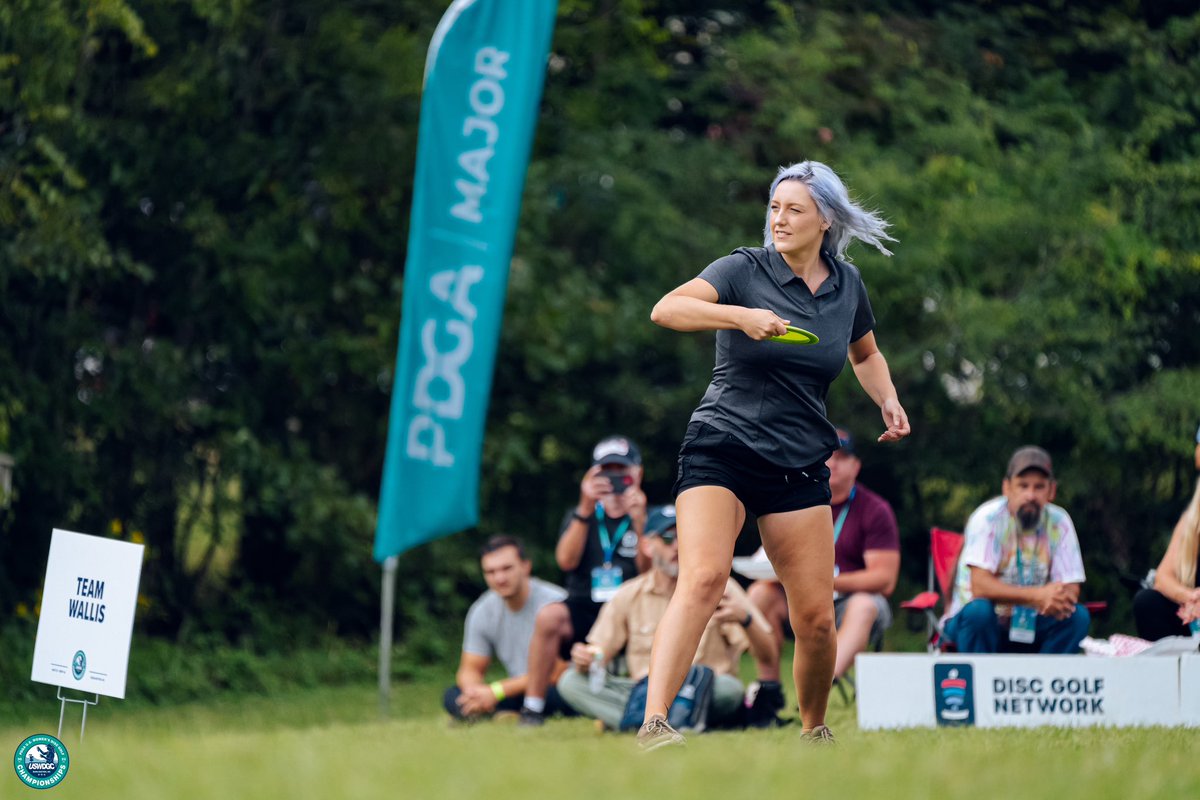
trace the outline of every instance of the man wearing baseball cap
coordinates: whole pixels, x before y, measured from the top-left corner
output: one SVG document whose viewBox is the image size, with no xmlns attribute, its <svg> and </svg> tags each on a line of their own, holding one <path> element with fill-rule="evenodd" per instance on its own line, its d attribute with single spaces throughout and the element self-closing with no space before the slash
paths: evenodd
<svg viewBox="0 0 1200 800">
<path fill-rule="evenodd" d="M 969 518 L 944 632 L 960 652 L 987 653 L 1021 651 L 1061 654 L 1077 653 L 1090 624 L 1089 612 L 1078 601 L 1080 585 L 1086 580 L 1077 535 L 1068 512 L 1052 503 L 1057 489 L 1050 455 L 1040 447 L 1025 446 L 1012 453 L 1002 485 L 1003 495 L 981 505 Z"/>
<path fill-rule="evenodd" d="M 616 730 L 624 716 L 635 685 L 649 674 L 652 639 L 676 587 L 679 570 L 675 506 L 668 505 L 655 509 L 647 521 L 641 546 L 653 566 L 646 572 L 626 582 L 602 608 L 585 641 L 574 644 L 570 654 L 574 668 L 566 670 L 558 681 L 558 694 L 581 715 L 601 720 L 607 728 Z M 769 653 L 775 646 L 771 627 L 734 579 L 728 579 L 724 595 L 703 633 L 693 663 L 711 668 L 715 676 L 706 716 L 708 725 L 734 725 L 741 721 L 744 688 L 738 676 L 741 654 L 748 650 L 757 657 Z M 594 663 L 606 664 L 623 651 L 629 676 L 619 676 L 606 672 L 602 686 L 590 686 L 589 672 Z M 634 715 L 640 725 L 642 709 Z"/>
<path fill-rule="evenodd" d="M 567 596 L 564 602 L 551 604 L 539 611 L 529 652 L 528 682 L 521 717 L 521 725 L 538 725 L 543 722 L 544 700 L 561 659 L 569 655 L 572 644 L 582 641 L 596 620 L 602 605 L 625 583 L 649 566 L 640 553 L 639 538 L 646 522 L 646 497 L 641 488 L 642 460 L 637 444 L 624 435 L 610 435 L 600 440 L 593 448 L 590 466 L 581 479 L 578 502 L 564 515 L 555 552 L 556 560 L 564 573 Z"/>
</svg>

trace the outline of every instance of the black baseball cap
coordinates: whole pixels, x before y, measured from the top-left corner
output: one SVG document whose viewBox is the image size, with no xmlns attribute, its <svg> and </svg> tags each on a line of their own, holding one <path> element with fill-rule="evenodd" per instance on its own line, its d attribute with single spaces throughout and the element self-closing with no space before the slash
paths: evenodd
<svg viewBox="0 0 1200 800">
<path fill-rule="evenodd" d="M 1008 479 L 1019 475 L 1030 469 L 1035 469 L 1041 471 L 1049 478 L 1053 479 L 1052 461 L 1048 452 L 1038 446 L 1026 446 L 1015 451 L 1010 459 L 1006 473 Z"/>
<path fill-rule="evenodd" d="M 613 435 L 603 439 L 595 445 L 592 455 L 592 464 L 618 464 L 630 466 L 641 465 L 642 461 L 640 452 L 635 444 L 625 436 Z"/>
</svg>

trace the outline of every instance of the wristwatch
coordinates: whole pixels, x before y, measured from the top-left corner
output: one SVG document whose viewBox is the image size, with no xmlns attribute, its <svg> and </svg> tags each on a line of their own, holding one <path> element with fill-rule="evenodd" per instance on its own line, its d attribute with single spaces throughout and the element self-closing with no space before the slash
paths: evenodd
<svg viewBox="0 0 1200 800">
<path fill-rule="evenodd" d="M 572 516 L 574 519 L 584 523 L 589 523 L 593 517 L 587 516 L 581 514 L 576 510 L 572 510 Z"/>
</svg>

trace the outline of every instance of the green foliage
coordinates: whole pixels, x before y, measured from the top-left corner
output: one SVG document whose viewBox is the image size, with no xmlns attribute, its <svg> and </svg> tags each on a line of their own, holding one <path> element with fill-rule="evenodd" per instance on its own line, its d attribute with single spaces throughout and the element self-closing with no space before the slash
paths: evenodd
<svg viewBox="0 0 1200 800">
<path fill-rule="evenodd" d="M 994 490 L 1010 449 L 1035 440 L 1055 453 L 1062 501 L 1077 519 L 1089 568 L 1089 596 L 1123 597 L 1116 578 L 1152 565 L 1189 492 L 1200 361 L 1200 171 L 1200 14 L 1172 4 L 884 3 L 860 0 L 831 9 L 779 0 L 735 4 L 665 0 L 562 0 L 518 237 L 484 453 L 483 521 L 473 534 L 436 542 L 403 556 L 398 583 L 398 625 L 411 659 L 440 661 L 459 647 L 445 620 L 458 620 L 480 588 L 475 543 L 501 530 L 529 539 L 539 574 L 555 576 L 550 549 L 595 439 L 619 429 L 643 444 L 651 500 L 667 499 L 678 440 L 711 370 L 711 335 L 675 335 L 648 323 L 652 303 L 719 255 L 760 238 L 765 189 L 777 165 L 806 157 L 827 161 L 894 224 L 895 258 L 853 250 L 870 289 L 881 341 L 915 430 L 900 447 L 873 447 L 878 414 L 849 376 L 833 385 L 829 411 L 863 439 L 866 481 L 892 499 L 902 520 L 906 579 L 921 582 L 929 525 L 955 527 Z M 378 572 L 369 555 L 397 333 L 424 52 L 443 7 L 424 3 L 10 1 L 0 7 L 0 445 L 18 460 L 12 508 L 0 510 L 0 608 L 34 607 L 49 530 L 57 526 L 142 540 L 148 545 L 139 628 L 186 643 L 211 637 L 260 651 L 326 635 L 369 636 L 377 620 Z M 1130 629 L 1121 600 L 1108 625 Z"/>
<path fill-rule="evenodd" d="M 291 692 L 373 684 L 378 674 L 378 649 L 329 635 L 308 636 L 307 640 L 246 642 L 231 647 L 221 635 L 196 635 L 185 646 L 157 637 L 137 637 L 131 649 L 127 687 L 121 707 L 176 706 L 196 702 L 232 702 L 251 696 L 277 696 Z M 33 653 L 34 629 L 30 624 L 11 624 L 0 629 L 0 674 L 6 675 L 7 690 L 0 704 L 0 723 L 27 718 L 30 709 L 40 707 L 55 699 L 55 688 L 26 680 Z M 398 686 L 415 679 L 440 683 L 450 681 L 457 653 L 437 652 L 436 657 L 415 636 L 413 641 L 394 648 L 391 679 Z"/>
<path fill-rule="evenodd" d="M 231 649 L 219 646 L 205 647 L 201 641 L 196 648 L 183 653 L 163 641 L 150 639 L 136 660 L 132 659 L 130 669 L 137 669 L 137 697 L 149 704 L 168 704 L 210 698 L 215 691 L 236 694 L 269 694 L 292 690 L 369 683 L 376 677 L 377 655 L 375 649 L 349 646 L 341 640 L 331 637 L 319 646 L 259 652 L 247 649 Z M 393 680 L 406 680 L 427 663 L 412 657 L 408 651 L 400 648 L 394 654 Z"/>
</svg>

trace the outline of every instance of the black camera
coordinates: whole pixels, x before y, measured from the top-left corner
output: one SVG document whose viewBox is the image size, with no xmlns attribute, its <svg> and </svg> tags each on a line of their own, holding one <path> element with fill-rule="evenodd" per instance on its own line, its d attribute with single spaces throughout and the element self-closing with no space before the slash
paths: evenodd
<svg viewBox="0 0 1200 800">
<path fill-rule="evenodd" d="M 604 470 L 599 473 L 600 477 L 608 479 L 612 485 L 614 494 L 622 494 L 632 486 L 635 480 L 631 474 L 621 471 Z"/>
</svg>

